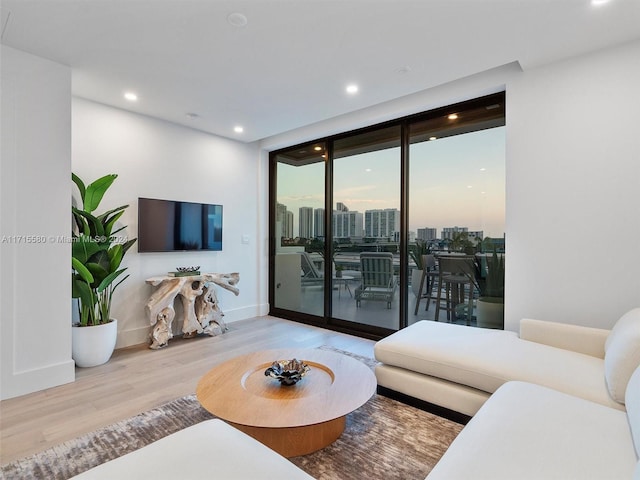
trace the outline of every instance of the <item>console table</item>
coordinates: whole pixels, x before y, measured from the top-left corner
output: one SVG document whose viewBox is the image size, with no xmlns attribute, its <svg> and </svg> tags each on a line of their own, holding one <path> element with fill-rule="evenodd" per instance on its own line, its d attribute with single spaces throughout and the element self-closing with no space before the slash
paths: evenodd
<svg viewBox="0 0 640 480">
<path fill-rule="evenodd" d="M 239 282 L 239 273 L 222 274 L 218 273 L 204 273 L 190 276 L 158 276 L 147 279 L 146 283 L 157 288 L 147 303 L 145 309 L 152 328 L 150 349 L 157 349 L 165 347 L 173 336 L 171 324 L 175 316 L 174 302 L 178 294 L 181 299 L 183 310 L 182 326 L 183 338 L 191 338 L 201 333 L 213 336 L 223 333 L 227 328 L 222 318 L 223 314 L 219 307 L 214 284 L 224 289 L 232 292 L 237 296 L 240 290 L 234 286 Z"/>
</svg>

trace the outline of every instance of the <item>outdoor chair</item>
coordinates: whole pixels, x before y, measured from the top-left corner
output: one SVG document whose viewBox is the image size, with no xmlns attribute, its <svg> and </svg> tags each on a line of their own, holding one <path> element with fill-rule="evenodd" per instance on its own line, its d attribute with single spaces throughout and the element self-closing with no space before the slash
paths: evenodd
<svg viewBox="0 0 640 480">
<path fill-rule="evenodd" d="M 324 276 L 323 272 L 319 270 L 314 263 L 310 255 L 306 252 L 300 252 L 301 272 L 301 280 L 302 286 L 322 285 Z"/>
<path fill-rule="evenodd" d="M 393 265 L 393 256 L 391 253 L 363 252 L 360 256 L 361 282 L 355 291 L 356 306 L 360 308 L 361 300 L 383 300 L 387 302 L 387 308 L 390 309 L 394 296 L 396 288 Z"/>
<path fill-rule="evenodd" d="M 472 257 L 464 256 L 442 256 L 438 258 L 439 268 L 439 286 L 437 294 L 436 305 L 435 320 L 439 321 L 439 316 L 442 298 L 442 288 L 444 288 L 446 297 L 445 299 L 447 316 L 448 321 L 454 320 L 458 311 L 465 310 L 466 312 L 467 325 L 470 325 L 473 312 L 473 298 L 476 285 L 475 278 L 475 265 Z M 468 295 L 464 294 L 468 291 Z"/>
<path fill-rule="evenodd" d="M 425 255 L 422 255 L 422 262 L 423 268 L 418 293 L 416 297 L 415 312 L 413 313 L 417 316 L 421 299 L 426 299 L 426 303 L 425 310 L 428 310 L 430 302 L 437 299 L 436 293 L 440 287 L 439 278 L 439 273 L 436 266 L 436 260 L 434 254 L 429 254 Z"/>
</svg>

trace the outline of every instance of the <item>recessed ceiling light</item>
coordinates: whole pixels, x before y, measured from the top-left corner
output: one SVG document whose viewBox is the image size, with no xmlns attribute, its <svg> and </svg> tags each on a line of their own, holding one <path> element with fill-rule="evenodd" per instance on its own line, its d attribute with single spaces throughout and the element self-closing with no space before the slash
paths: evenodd
<svg viewBox="0 0 640 480">
<path fill-rule="evenodd" d="M 428 138 L 430 139 L 428 140 L 432 141 L 437 139 L 437 137 L 433 136 L 432 136 Z"/>
<path fill-rule="evenodd" d="M 455 114 L 451 114 L 446 117 L 450 120 L 454 120 L 458 118 L 458 115 L 454 113 Z"/>
<path fill-rule="evenodd" d="M 610 0 L 591 0 L 591 5 L 594 6 L 601 6 L 605 4 L 609 3 Z"/>
<path fill-rule="evenodd" d="M 321 151 L 322 149 L 323 148 L 319 146 L 315 146 L 314 149 L 316 151 Z"/>
<path fill-rule="evenodd" d="M 370 172 L 373 170 L 369 168 L 366 168 L 365 170 L 366 172 Z"/>
<path fill-rule="evenodd" d="M 241 28 L 246 26 L 248 22 L 247 18 L 244 14 L 240 13 L 231 13 L 227 18 L 228 23 L 233 26 L 236 27 Z"/>
<path fill-rule="evenodd" d="M 242 126 L 235 126 L 234 128 L 234 132 L 239 133 L 243 133 L 244 129 Z"/>
<path fill-rule="evenodd" d="M 480 167 L 480 171 L 486 171 L 486 168 L 482 167 L 481 169 Z"/>
<path fill-rule="evenodd" d="M 354 94 L 358 92 L 359 91 L 359 87 L 355 84 L 351 84 L 346 87 L 346 92 L 350 94 Z"/>
<path fill-rule="evenodd" d="M 138 97 L 136 93 L 132 92 L 127 92 L 124 94 L 124 98 L 129 101 L 137 101 L 138 99 Z"/>
</svg>

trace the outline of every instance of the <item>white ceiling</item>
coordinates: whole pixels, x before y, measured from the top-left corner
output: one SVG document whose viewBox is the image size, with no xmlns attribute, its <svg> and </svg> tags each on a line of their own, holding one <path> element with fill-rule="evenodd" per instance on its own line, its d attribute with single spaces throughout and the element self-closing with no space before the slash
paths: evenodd
<svg viewBox="0 0 640 480">
<path fill-rule="evenodd" d="M 119 0 L 1 0 L 2 43 L 72 67 L 74 95 L 243 141 L 254 141 L 406 95 L 515 61 L 524 69 L 640 38 L 640 0 L 614 0 L 597 8 L 585 0 Z M 232 13 L 243 13 L 249 22 L 243 27 L 234 27 L 227 19 Z M 136 104 L 125 101 L 122 94 L 130 89 L 140 95 Z M 345 86 L 353 81 L 361 87 L 357 95 L 346 95 Z M 244 126 L 243 134 L 233 132 L 235 124 Z"/>
</svg>

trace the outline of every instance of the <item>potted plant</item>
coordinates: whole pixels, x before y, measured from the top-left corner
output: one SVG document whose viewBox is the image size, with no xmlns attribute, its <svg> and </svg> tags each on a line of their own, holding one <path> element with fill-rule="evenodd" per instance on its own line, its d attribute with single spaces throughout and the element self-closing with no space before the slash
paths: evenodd
<svg viewBox="0 0 640 480">
<path fill-rule="evenodd" d="M 424 267 L 423 262 L 423 256 L 432 252 L 426 240 L 416 240 L 415 244 L 409 247 L 409 256 L 416 266 L 411 271 L 411 283 L 412 291 L 417 298 L 421 292 L 418 291 L 420 287 L 420 283 Z"/>
<path fill-rule="evenodd" d="M 77 366 L 84 367 L 96 366 L 107 362 L 111 356 L 115 347 L 117 332 L 117 320 L 111 318 L 111 305 L 115 290 L 128 276 L 121 277 L 127 268 L 120 268 L 123 257 L 137 239 L 127 240 L 117 236 L 126 226 L 115 229 L 115 224 L 129 205 L 124 205 L 101 214 L 95 213 L 105 193 L 118 176 L 114 174 L 106 175 L 87 185 L 76 175 L 72 173 L 72 179 L 79 191 L 82 204 L 81 208 L 72 206 L 73 223 L 72 238 L 72 297 L 77 300 L 79 323 L 72 327 L 72 354 Z"/>
<path fill-rule="evenodd" d="M 476 270 L 476 278 L 480 294 L 477 303 L 476 318 L 478 327 L 504 329 L 504 297 L 505 275 L 505 267 L 504 256 L 499 256 L 495 250 L 490 257 L 486 257 L 486 269 L 482 262 L 482 257 L 477 257 Z"/>
</svg>

